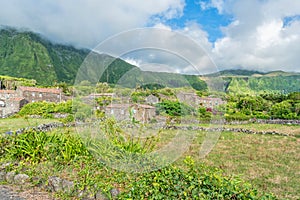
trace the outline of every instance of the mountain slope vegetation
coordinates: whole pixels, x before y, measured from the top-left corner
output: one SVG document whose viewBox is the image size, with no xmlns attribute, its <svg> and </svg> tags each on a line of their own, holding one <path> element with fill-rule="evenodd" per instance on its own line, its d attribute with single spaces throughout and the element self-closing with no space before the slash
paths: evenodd
<svg viewBox="0 0 300 200">
<path fill-rule="evenodd" d="M 189 75 L 181 75 L 172 73 L 154 72 L 148 72 L 142 71 L 137 67 L 126 62 L 121 59 L 112 57 L 104 54 L 98 54 L 87 49 L 78 49 L 74 47 L 60 44 L 55 44 L 44 38 L 40 35 L 29 31 L 23 31 L 8 27 L 0 29 L 0 75 L 22 78 L 32 79 L 36 80 L 38 85 L 50 86 L 60 82 L 64 82 L 70 85 L 73 84 L 78 74 L 78 69 L 88 60 L 90 69 L 85 69 L 88 76 L 86 80 L 105 82 L 112 84 L 120 84 L 126 87 L 133 87 L 142 86 L 142 84 L 158 84 L 169 87 L 178 87 L 191 86 L 195 89 L 200 90 L 207 90 L 207 85 L 204 81 L 218 79 L 218 83 L 223 78 L 224 83 L 218 84 L 218 90 L 233 93 L 250 93 L 248 94 L 267 92 L 287 93 L 300 91 L 300 74 L 296 73 L 279 71 L 267 72 L 252 71 L 240 69 L 226 70 L 200 77 L 200 80 L 197 76 Z"/>
<path fill-rule="evenodd" d="M 196 76 L 184 75 L 185 76 L 169 73 L 143 72 L 137 67 L 126 62 L 121 59 L 112 57 L 104 54 L 98 54 L 86 49 L 79 49 L 69 46 L 59 44 L 55 44 L 35 33 L 28 31 L 23 31 L 8 27 L 0 29 L 0 75 L 23 78 L 32 79 L 36 80 L 38 85 L 42 85 L 49 86 L 59 82 L 64 82 L 68 84 L 73 84 L 78 74 L 78 69 L 83 65 L 88 65 L 83 70 L 85 77 L 80 77 L 93 82 L 106 82 L 112 84 L 122 83 L 123 86 L 130 87 L 135 87 L 147 82 L 152 83 L 158 83 L 170 87 L 177 87 L 189 85 L 198 90 L 205 90 L 207 87 L 205 83 Z"/>
<path fill-rule="evenodd" d="M 69 83 L 73 81 L 77 71 L 77 70 L 89 51 L 87 50 L 79 50 L 73 47 L 69 46 L 54 44 L 37 34 L 27 31 L 21 31 L 11 28 L 5 28 L 0 30 L 0 74 L 16 77 L 33 79 L 37 80 L 38 84 L 45 85 L 50 85 L 54 83 L 63 81 Z"/>
<path fill-rule="evenodd" d="M 239 70 L 226 70 L 204 76 L 202 79 L 208 81 L 210 80 L 213 81 L 219 77 L 223 78 L 223 87 L 220 87 L 219 90 L 230 93 L 245 94 L 266 93 L 264 92 L 271 93 L 282 93 L 286 94 L 292 92 L 300 92 L 300 86 L 299 84 L 300 80 L 300 74 L 298 73 L 279 71 L 273 71 L 265 73 L 263 72 L 243 70 L 237 69 Z"/>
</svg>

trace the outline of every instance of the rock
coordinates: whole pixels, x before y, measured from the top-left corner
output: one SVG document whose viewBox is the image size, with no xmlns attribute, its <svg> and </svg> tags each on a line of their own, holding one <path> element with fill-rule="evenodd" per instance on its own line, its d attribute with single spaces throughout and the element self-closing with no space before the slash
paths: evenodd
<svg viewBox="0 0 300 200">
<path fill-rule="evenodd" d="M 115 188 L 114 188 L 110 190 L 111 195 L 114 200 L 120 193 L 119 189 Z"/>
<path fill-rule="evenodd" d="M 63 179 L 62 181 L 62 185 L 63 191 L 67 193 L 71 193 L 74 189 L 74 183 L 71 181 L 70 181 Z"/>
<path fill-rule="evenodd" d="M 80 200 L 94 200 L 96 198 L 92 196 L 89 197 L 84 197 Z"/>
<path fill-rule="evenodd" d="M 104 194 L 100 191 L 98 191 L 95 196 L 95 199 L 98 200 L 109 200 L 109 198 Z"/>
<path fill-rule="evenodd" d="M 4 171 L 0 171 L 0 182 L 4 182 L 6 179 L 6 173 Z"/>
<path fill-rule="evenodd" d="M 84 191 L 79 191 L 77 197 L 82 198 L 84 197 Z"/>
<path fill-rule="evenodd" d="M 30 177 L 28 175 L 24 174 L 19 174 L 14 176 L 14 181 L 16 184 L 20 184 L 21 185 L 25 183 L 29 180 Z"/>
<path fill-rule="evenodd" d="M 9 162 L 6 163 L 3 163 L 0 167 L 0 171 L 4 170 L 9 166 L 12 164 Z"/>
<path fill-rule="evenodd" d="M 6 174 L 6 181 L 9 183 L 13 183 L 14 182 L 15 172 L 13 171 L 9 172 Z"/>
<path fill-rule="evenodd" d="M 51 191 L 54 192 L 62 191 L 63 187 L 62 186 L 62 180 L 58 177 L 54 176 L 50 176 L 52 177 L 49 177 L 48 181 L 48 185 L 49 185 Z"/>
<path fill-rule="evenodd" d="M 94 200 L 95 199 L 95 195 L 92 194 L 86 190 L 82 190 L 84 191 L 80 191 L 78 194 L 78 197 L 82 200 Z"/>
</svg>

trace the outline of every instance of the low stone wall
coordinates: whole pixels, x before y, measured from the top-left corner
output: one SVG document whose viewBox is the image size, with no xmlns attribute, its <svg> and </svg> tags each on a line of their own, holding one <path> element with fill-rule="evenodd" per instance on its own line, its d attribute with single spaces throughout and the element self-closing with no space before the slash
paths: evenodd
<svg viewBox="0 0 300 200">
<path fill-rule="evenodd" d="M 227 124 L 235 124 L 239 125 L 252 123 L 263 124 L 280 124 L 285 125 L 283 124 L 294 125 L 300 125 L 300 120 L 291 120 L 275 119 L 250 119 L 252 120 L 242 121 L 228 121 L 224 123 Z"/>
<path fill-rule="evenodd" d="M 43 180 L 38 177 L 31 177 L 25 173 L 18 174 L 14 171 L 9 171 L 10 165 L 19 165 L 19 163 L 11 163 L 0 163 L 0 182 L 2 182 L 15 185 L 20 186 L 24 189 L 28 188 L 29 190 L 32 186 L 32 180 L 41 182 L 37 186 L 46 191 L 51 192 L 61 192 L 69 195 L 75 197 L 82 199 L 106 200 L 113 199 L 117 199 L 117 197 L 120 193 L 120 190 L 117 188 L 113 188 L 109 191 L 108 195 L 102 192 L 100 188 L 95 185 L 92 192 L 84 189 L 85 190 L 76 189 L 76 184 L 78 184 L 78 181 L 72 181 L 68 180 L 55 176 L 49 176 L 47 180 Z"/>
<path fill-rule="evenodd" d="M 300 125 L 300 120 L 284 120 L 280 119 L 268 120 L 258 119 L 254 122 L 256 123 L 269 124 L 287 124 Z"/>
<path fill-rule="evenodd" d="M 209 132 L 237 132 L 249 134 L 253 134 L 270 135 L 288 136 L 293 136 L 293 135 L 282 133 L 281 133 L 274 131 L 255 131 L 247 129 L 241 128 L 227 128 L 223 127 L 217 128 L 211 128 L 192 126 L 166 126 L 163 128 L 171 130 L 193 130 Z"/>
<path fill-rule="evenodd" d="M 217 128 L 210 128 L 195 126 L 183 126 L 169 125 L 161 124 L 159 125 L 157 124 L 153 127 L 158 128 L 170 129 L 179 130 L 193 130 L 217 132 L 239 132 L 249 134 L 273 135 L 288 136 L 294 136 L 289 134 L 276 132 L 277 131 L 254 131 L 249 129 L 241 128 L 227 128 L 223 127 Z M 29 130 L 40 131 L 47 132 L 57 128 L 66 127 L 71 127 L 76 125 L 73 123 L 66 124 L 59 122 L 52 122 L 54 123 L 42 124 L 35 127 L 30 127 L 22 128 L 12 132 L 10 131 L 5 133 L 8 134 L 14 134 L 12 133 L 20 134 L 25 132 Z M 300 124 L 300 120 L 264 120 L 263 122 L 257 121 L 254 123 L 278 124 Z M 77 122 L 76 124 L 77 126 L 81 126 L 90 125 L 89 123 L 83 123 L 81 124 Z M 236 121 L 236 123 L 230 123 L 233 124 L 247 124 L 244 122 L 240 122 Z M 246 122 L 249 123 L 249 121 Z"/>
<path fill-rule="evenodd" d="M 10 135 L 14 133 L 16 134 L 20 134 L 30 130 L 45 132 L 47 132 L 57 128 L 66 127 L 70 127 L 75 125 L 73 124 L 66 124 L 58 122 L 52 122 L 54 123 L 43 124 L 37 125 L 39 126 L 31 127 L 22 128 L 15 130 L 17 131 L 9 131 L 5 133 Z"/>
</svg>

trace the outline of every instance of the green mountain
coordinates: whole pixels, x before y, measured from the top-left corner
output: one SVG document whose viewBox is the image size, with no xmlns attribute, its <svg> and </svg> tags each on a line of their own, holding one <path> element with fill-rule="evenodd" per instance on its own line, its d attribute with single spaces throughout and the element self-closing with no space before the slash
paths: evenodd
<svg viewBox="0 0 300 200">
<path fill-rule="evenodd" d="M 231 69 L 229 70 L 223 70 L 219 72 L 208 74 L 204 76 L 209 77 L 226 77 L 231 76 L 229 77 L 234 76 L 245 76 L 260 75 L 264 75 L 265 73 L 257 71 L 246 70 L 240 69 Z"/>
<path fill-rule="evenodd" d="M 92 52 L 83 63 L 80 69 L 76 78 L 76 85 L 80 85 L 80 82 L 87 80 L 94 85 L 98 82 L 106 82 L 112 84 L 116 84 L 123 87 L 133 88 L 138 87 L 148 88 L 163 87 L 170 87 L 174 88 L 179 87 L 191 87 L 197 90 L 207 90 L 207 84 L 203 81 L 196 75 L 186 75 L 171 73 L 163 72 L 159 72 L 143 71 L 139 68 L 126 62 L 121 59 L 117 58 L 117 59 L 109 55 L 99 54 Z"/>
<path fill-rule="evenodd" d="M 38 85 L 52 85 L 58 82 L 65 82 L 68 84 L 73 84 L 77 76 L 81 80 L 88 80 L 92 82 L 107 82 L 113 84 L 119 84 L 128 87 L 142 86 L 142 84 L 162 85 L 170 87 L 179 87 L 191 85 L 194 89 L 203 90 L 207 88 L 206 82 L 214 87 L 218 90 L 234 93 L 250 93 L 273 92 L 287 93 L 289 92 L 300 91 L 300 73 L 285 72 L 281 71 L 266 72 L 252 71 L 239 69 L 231 70 L 226 70 L 211 74 L 201 76 L 200 79 L 196 76 L 190 75 L 182 75 L 170 73 L 145 72 L 134 66 L 120 59 L 103 54 L 98 54 L 86 49 L 78 49 L 68 45 L 55 44 L 44 38 L 38 34 L 28 31 L 23 31 L 12 28 L 0 28 L 0 75 L 21 78 L 32 79 L 36 80 Z M 1 77 L 1 86 L 14 87 L 14 84 L 23 84 L 21 80 L 15 83 L 16 79 Z M 87 64 L 88 66 L 78 73 L 79 66 Z M 29 85 L 34 83 L 31 81 L 24 81 Z M 99 73 L 103 76 L 98 77 Z"/>
<path fill-rule="evenodd" d="M 22 31 L 12 28 L 2 28 L 0 31 L 0 75 L 22 78 L 35 79 L 38 85 L 52 85 L 58 82 L 65 82 L 72 85 L 77 77 L 77 81 L 88 80 L 93 83 L 98 82 L 107 82 L 113 84 L 120 84 L 127 87 L 135 87 L 147 83 L 151 84 L 158 83 L 171 87 L 178 87 L 190 85 L 196 89 L 202 90 L 207 88 L 206 84 L 196 76 L 190 75 L 183 75 L 167 73 L 145 72 L 141 71 L 138 67 L 132 65 L 118 58 L 117 59 L 108 55 L 96 53 L 86 49 L 77 49 L 73 47 L 59 44 L 55 44 L 35 33 L 28 31 Z M 82 65 L 84 66 L 79 73 L 78 70 Z M 98 77 L 99 73 L 103 76 Z"/>
<path fill-rule="evenodd" d="M 23 78 L 33 79 L 37 80 L 37 83 L 43 85 L 51 85 L 55 82 L 60 82 L 62 81 L 70 83 L 74 80 L 77 70 L 89 51 L 82 49 L 80 50 L 70 46 L 61 45 L 52 43 L 46 39 L 42 38 L 40 35 L 27 31 L 21 31 L 11 28 L 5 28 L 0 30 L 0 75 L 4 75 Z"/>
<path fill-rule="evenodd" d="M 300 73 L 287 72 L 281 71 L 273 71 L 265 73 L 257 71 L 237 70 L 226 70 L 217 73 L 205 75 L 202 79 L 208 81 L 213 81 L 216 79 L 221 77 L 223 80 L 223 86 L 220 90 L 231 93 L 243 93 L 254 94 L 266 92 L 271 93 L 269 92 L 276 93 L 281 93 L 300 92 Z"/>
</svg>

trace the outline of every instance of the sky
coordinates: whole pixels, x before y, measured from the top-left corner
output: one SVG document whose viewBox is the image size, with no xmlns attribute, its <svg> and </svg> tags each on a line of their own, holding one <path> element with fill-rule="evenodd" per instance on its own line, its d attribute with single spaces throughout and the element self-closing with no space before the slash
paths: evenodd
<svg viewBox="0 0 300 200">
<path fill-rule="evenodd" d="M 23 28 L 37 32 L 55 42 L 69 44 L 76 46 L 94 49 L 104 41 L 110 40 L 114 35 L 137 29 L 153 27 L 165 30 L 160 34 L 154 33 L 155 37 L 143 38 L 150 44 L 162 45 L 156 42 L 161 41 L 169 46 L 163 54 L 161 50 L 149 49 L 142 50 L 135 52 L 128 52 L 121 56 L 129 62 L 141 67 L 150 66 L 159 72 L 159 65 L 164 65 L 172 71 L 184 73 L 205 73 L 211 71 L 230 69 L 243 69 L 265 71 L 281 70 L 300 72 L 300 0 L 143 0 L 39 0 L 0 0 L 0 25 Z M 189 38 L 203 49 L 195 51 L 196 47 L 180 36 L 170 39 L 171 35 L 166 31 L 176 34 L 180 34 Z M 216 66 L 213 70 L 210 64 L 203 68 L 191 69 L 191 64 L 201 66 L 207 61 Z M 178 55 L 189 50 L 188 61 Z M 124 39 L 123 44 L 131 45 Z M 120 48 L 116 44 L 115 49 Z M 180 42 L 176 39 L 181 38 Z"/>
</svg>

